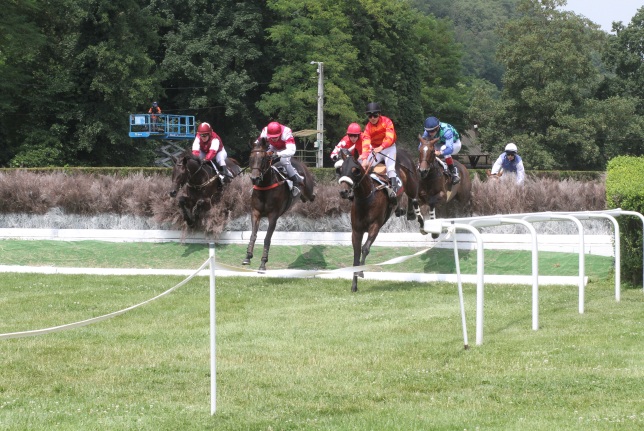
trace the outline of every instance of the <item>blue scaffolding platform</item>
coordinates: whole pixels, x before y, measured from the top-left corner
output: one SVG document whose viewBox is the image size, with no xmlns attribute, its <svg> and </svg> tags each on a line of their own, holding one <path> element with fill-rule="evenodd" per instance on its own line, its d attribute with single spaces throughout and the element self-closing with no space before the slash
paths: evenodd
<svg viewBox="0 0 644 431">
<path fill-rule="evenodd" d="M 162 114 L 130 114 L 130 119 L 129 136 L 132 138 L 143 138 L 165 140 L 181 140 L 194 139 L 196 134 L 195 116 Z"/>
</svg>

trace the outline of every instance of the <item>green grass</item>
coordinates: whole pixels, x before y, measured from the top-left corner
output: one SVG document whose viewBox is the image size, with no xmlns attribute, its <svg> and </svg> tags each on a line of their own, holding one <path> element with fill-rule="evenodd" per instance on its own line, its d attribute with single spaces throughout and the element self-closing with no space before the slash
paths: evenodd
<svg viewBox="0 0 644 431">
<path fill-rule="evenodd" d="M 577 288 L 546 285 L 540 289 L 540 331 L 531 331 L 530 286 L 486 286 L 484 345 L 474 346 L 475 286 L 464 285 L 471 348 L 464 351 L 456 286 L 444 283 L 432 284 L 362 281 L 358 294 L 350 294 L 347 280 L 244 279 L 231 277 L 217 280 L 217 415 L 210 416 L 208 280 L 199 277 L 167 296 L 121 316 L 91 326 L 43 336 L 0 341 L 0 430 L 393 430 L 630 430 L 644 427 L 644 377 L 642 289 L 625 289 L 620 304 L 614 301 L 611 279 L 588 285 L 586 314 L 577 314 Z M 119 277 L 0 274 L 0 333 L 40 328 L 76 321 L 118 310 L 159 294 L 180 281 L 180 277 L 132 276 Z"/>
<path fill-rule="evenodd" d="M 5 240 L 0 242 L 0 264 L 5 265 L 91 267 L 112 267 L 190 269 L 199 267 L 208 257 L 208 246 L 200 244 L 156 243 L 114 243 L 95 241 L 66 242 L 62 241 L 33 241 Z M 353 258 L 351 247 L 335 246 L 304 245 L 300 246 L 271 246 L 267 269 L 333 269 L 352 266 Z M 436 249 L 401 264 L 384 266 L 384 271 L 431 273 L 455 273 L 455 267 L 453 249 Z M 486 274 L 531 274 L 531 251 L 508 251 L 486 250 L 484 260 Z M 578 255 L 569 253 L 539 252 L 539 275 L 564 275 L 573 276 L 578 274 Z M 586 254 L 585 261 L 586 274 L 592 280 L 610 277 L 613 270 L 613 258 Z M 246 245 L 216 245 L 216 258 L 218 262 L 241 267 L 241 260 L 246 256 Z M 367 259 L 367 264 L 383 262 L 394 257 L 416 253 L 418 249 L 406 247 L 374 247 Z M 476 251 L 459 251 L 461 273 L 476 274 Z M 258 269 L 261 257 L 262 243 L 257 243 L 251 268 Z"/>
</svg>

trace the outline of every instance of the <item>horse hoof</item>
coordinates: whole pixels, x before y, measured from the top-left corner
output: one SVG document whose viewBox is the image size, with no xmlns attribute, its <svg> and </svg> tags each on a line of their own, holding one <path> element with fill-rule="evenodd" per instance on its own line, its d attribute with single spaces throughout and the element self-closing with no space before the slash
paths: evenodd
<svg viewBox="0 0 644 431">
<path fill-rule="evenodd" d="M 428 232 L 421 228 L 420 230 L 419 228 L 420 233 L 423 235 L 427 235 L 428 233 Z"/>
<path fill-rule="evenodd" d="M 251 262 L 250 259 L 247 258 L 242 261 L 242 265 L 250 265 Z"/>
<path fill-rule="evenodd" d="M 439 234 L 432 233 L 432 235 L 431 235 L 433 239 L 437 239 L 439 236 Z"/>
<path fill-rule="evenodd" d="M 400 208 L 397 208 L 395 211 L 395 215 L 396 217 L 400 217 L 404 214 L 406 213 Z"/>
</svg>

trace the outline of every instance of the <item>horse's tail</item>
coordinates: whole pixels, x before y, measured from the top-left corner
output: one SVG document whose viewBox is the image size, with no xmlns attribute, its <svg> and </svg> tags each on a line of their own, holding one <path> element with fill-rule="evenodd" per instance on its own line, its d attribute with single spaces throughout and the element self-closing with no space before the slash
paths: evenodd
<svg viewBox="0 0 644 431">
<path fill-rule="evenodd" d="M 226 163 L 227 167 L 234 177 L 238 176 L 241 172 L 241 166 L 239 162 L 235 158 L 227 157 L 226 159 Z"/>
<path fill-rule="evenodd" d="M 398 149 L 396 155 L 399 175 L 405 178 L 403 180 L 407 196 L 413 199 L 416 199 L 419 191 L 419 176 L 417 168 L 409 153 L 402 149 Z"/>
</svg>

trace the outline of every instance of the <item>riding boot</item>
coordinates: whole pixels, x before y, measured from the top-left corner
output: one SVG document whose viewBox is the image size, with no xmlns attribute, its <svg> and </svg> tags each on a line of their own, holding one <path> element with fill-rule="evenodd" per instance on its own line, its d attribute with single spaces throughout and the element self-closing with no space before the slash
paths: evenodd
<svg viewBox="0 0 644 431">
<path fill-rule="evenodd" d="M 292 190 L 292 194 L 295 198 L 296 197 L 300 194 L 300 188 L 298 188 L 303 186 L 303 184 L 302 177 L 296 172 L 295 174 L 289 177 L 289 180 L 291 180 L 293 184 Z"/>
<path fill-rule="evenodd" d="M 452 185 L 458 184 L 460 181 L 460 179 L 456 165 L 452 164 L 453 165 L 449 165 L 449 169 L 452 175 Z"/>
<path fill-rule="evenodd" d="M 228 169 L 226 165 L 221 165 L 220 168 L 220 179 L 221 179 L 223 183 L 230 183 L 232 180 L 232 175 Z"/>
<path fill-rule="evenodd" d="M 389 199 L 392 204 L 397 204 L 397 199 L 398 191 L 400 190 L 401 186 L 401 185 L 400 181 L 398 177 L 392 177 L 388 178 L 390 179 L 391 186 L 389 190 Z"/>
<path fill-rule="evenodd" d="M 296 173 L 288 178 L 292 181 L 294 185 L 299 186 L 303 186 L 303 179 L 296 171 Z"/>
</svg>

